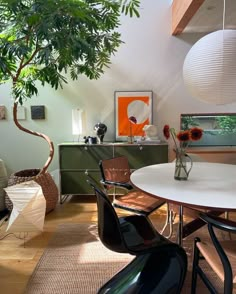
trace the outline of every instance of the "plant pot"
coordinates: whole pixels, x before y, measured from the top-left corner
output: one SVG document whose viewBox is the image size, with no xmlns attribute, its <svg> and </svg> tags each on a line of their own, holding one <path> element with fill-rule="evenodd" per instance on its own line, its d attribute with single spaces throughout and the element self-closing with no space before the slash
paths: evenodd
<svg viewBox="0 0 236 294">
<path fill-rule="evenodd" d="M 7 173 L 4 162 L 0 158 L 0 212 L 4 211 L 5 209 L 5 193 L 4 188 L 7 187 L 8 180 Z M 0 215 L 0 220 L 1 218 L 1 213 Z"/>
<path fill-rule="evenodd" d="M 40 169 L 27 169 L 12 174 L 9 178 L 8 182 L 8 186 L 16 185 L 17 184 L 28 181 L 33 180 L 37 182 L 42 188 L 42 191 L 46 200 L 46 214 L 55 209 L 58 199 L 59 194 L 58 189 L 52 177 L 49 172 L 38 174 L 40 173 Z M 8 210 L 11 211 L 13 207 L 12 203 L 7 194 L 5 197 L 5 203 Z"/>
</svg>

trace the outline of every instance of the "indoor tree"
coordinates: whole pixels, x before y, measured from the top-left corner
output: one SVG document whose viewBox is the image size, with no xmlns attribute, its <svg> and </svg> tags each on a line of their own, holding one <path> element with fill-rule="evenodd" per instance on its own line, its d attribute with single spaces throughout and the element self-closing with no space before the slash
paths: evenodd
<svg viewBox="0 0 236 294">
<path fill-rule="evenodd" d="M 21 125 L 17 119 L 17 105 L 22 105 L 24 101 L 38 94 L 37 84 L 43 85 L 48 84 L 56 90 L 63 87 L 63 83 L 67 83 L 67 74 L 69 74 L 72 80 L 76 80 L 82 73 L 91 79 L 98 79 L 103 72 L 104 68 L 110 65 L 110 56 L 115 53 L 122 42 L 120 33 L 117 31 L 120 24 L 120 15 L 125 14 L 139 16 L 138 10 L 141 0 L 46 0 L 0 0 L 0 83 L 12 82 L 12 97 L 14 101 L 13 114 L 14 123 L 21 130 L 30 134 L 44 138 L 50 146 L 49 158 L 40 172 L 45 173 L 53 158 L 54 152 L 53 143 L 48 136 L 28 129 Z"/>
</svg>

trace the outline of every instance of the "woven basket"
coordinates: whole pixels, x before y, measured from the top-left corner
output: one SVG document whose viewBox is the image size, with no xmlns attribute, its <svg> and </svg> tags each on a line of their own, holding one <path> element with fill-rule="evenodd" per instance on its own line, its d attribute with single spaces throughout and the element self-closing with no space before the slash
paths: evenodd
<svg viewBox="0 0 236 294">
<path fill-rule="evenodd" d="M 9 178 L 8 182 L 8 186 L 16 185 L 17 184 L 28 181 L 33 180 L 34 180 L 41 186 L 42 190 L 43 193 L 46 200 L 46 214 L 55 209 L 55 207 L 58 201 L 58 189 L 51 175 L 47 172 L 43 174 L 38 174 L 40 173 L 40 169 L 26 169 L 28 170 L 23 170 L 12 174 Z M 13 204 L 7 194 L 5 197 L 5 203 L 8 210 L 11 211 L 13 207 Z"/>
<path fill-rule="evenodd" d="M 7 187 L 8 178 L 7 176 L 7 172 L 5 166 L 5 165 L 2 159 L 0 159 L 0 212 L 5 210 L 5 193 L 4 188 Z"/>
</svg>

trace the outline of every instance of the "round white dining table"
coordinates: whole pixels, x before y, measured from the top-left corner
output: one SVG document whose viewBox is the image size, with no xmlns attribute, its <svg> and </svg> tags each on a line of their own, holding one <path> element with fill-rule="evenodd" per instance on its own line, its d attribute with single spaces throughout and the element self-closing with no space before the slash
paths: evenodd
<svg viewBox="0 0 236 294">
<path fill-rule="evenodd" d="M 159 164 L 147 166 L 136 170 L 131 174 L 131 183 L 137 188 L 145 192 L 158 197 L 164 199 L 168 202 L 180 205 L 180 224 L 182 221 L 182 206 L 194 206 L 197 208 L 202 208 L 226 211 L 236 210 L 236 165 L 218 163 L 198 162 L 194 162 L 192 169 L 189 175 L 188 180 L 182 181 L 174 179 L 175 163 L 171 163 Z M 182 234 L 181 226 L 179 229 Z M 178 243 L 182 243 L 180 239 Z"/>
</svg>

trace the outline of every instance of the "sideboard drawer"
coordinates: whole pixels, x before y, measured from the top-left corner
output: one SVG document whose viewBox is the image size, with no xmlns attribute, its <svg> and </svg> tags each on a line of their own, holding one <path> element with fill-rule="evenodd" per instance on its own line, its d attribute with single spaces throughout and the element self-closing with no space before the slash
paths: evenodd
<svg viewBox="0 0 236 294">
<path fill-rule="evenodd" d="M 113 150 L 112 146 L 105 146 L 101 145 L 99 148 L 95 145 L 72 146 L 68 145 L 70 146 L 60 146 L 59 149 L 59 153 L 60 169 L 98 169 L 99 160 L 109 158 L 113 156 Z"/>
<path fill-rule="evenodd" d="M 69 194 L 77 195 L 94 194 L 94 192 L 91 187 L 87 182 L 88 177 L 87 176 L 84 171 L 61 171 L 60 178 L 60 192 L 62 195 Z M 89 171 L 89 174 L 99 183 L 101 177 L 100 176 L 100 172 L 98 171 Z"/>
<path fill-rule="evenodd" d="M 124 155 L 128 158 L 131 169 L 136 169 L 140 168 L 144 166 L 155 164 L 164 163 L 168 162 L 168 146 L 164 145 L 133 145 L 129 146 L 119 146 L 115 148 L 115 156 L 120 156 Z"/>
</svg>

